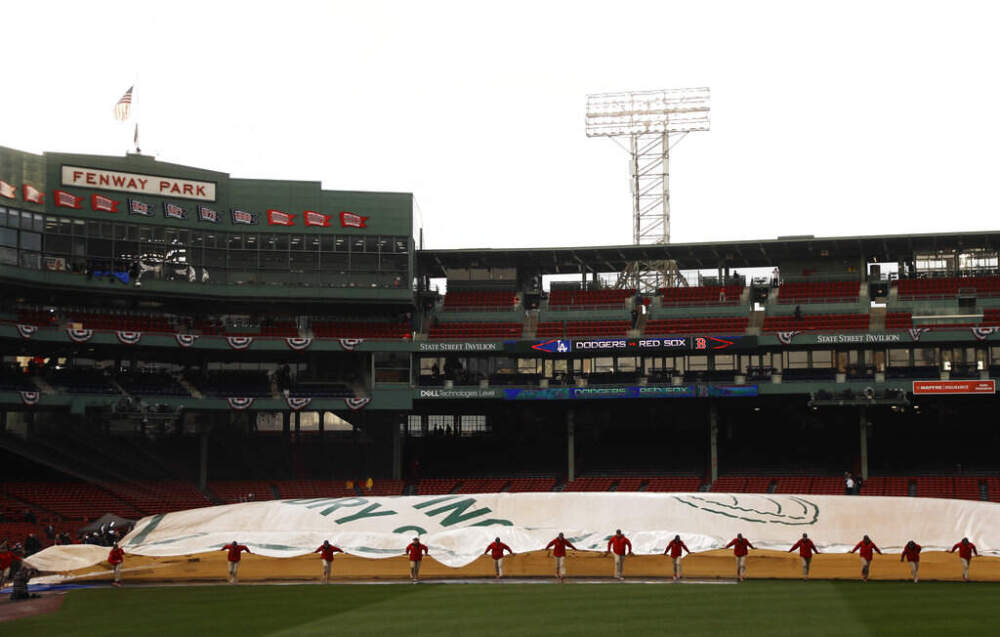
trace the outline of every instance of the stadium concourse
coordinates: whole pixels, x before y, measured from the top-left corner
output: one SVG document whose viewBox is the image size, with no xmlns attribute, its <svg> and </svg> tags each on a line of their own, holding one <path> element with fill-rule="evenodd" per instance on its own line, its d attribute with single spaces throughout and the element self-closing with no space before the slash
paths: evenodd
<svg viewBox="0 0 1000 637">
<path fill-rule="evenodd" d="M 693 554 L 683 559 L 684 575 L 696 578 L 732 578 L 735 560 L 725 545 L 741 531 L 752 543 L 749 577 L 800 578 L 799 556 L 787 550 L 806 532 L 822 553 L 813 559 L 814 578 L 857 578 L 860 558 L 847 554 L 864 534 L 870 535 L 884 554 L 875 558 L 874 579 L 906 578 L 910 568 L 898 559 L 903 545 L 915 538 L 923 547 L 923 579 L 961 579 L 960 559 L 949 551 L 962 536 L 972 537 L 981 556 L 973 559 L 974 579 L 1000 582 L 1000 509 L 993 503 L 923 498 L 725 494 L 613 494 L 524 493 L 435 496 L 316 498 L 244 503 L 177 512 L 144 518 L 120 543 L 126 550 L 125 577 L 134 581 L 218 580 L 225 572 L 226 544 L 234 540 L 250 549 L 240 573 L 241 580 L 315 579 L 320 567 L 315 548 L 328 539 L 346 554 L 334 560 L 335 577 L 343 579 L 399 579 L 408 576 L 403 549 L 414 535 L 430 548 L 422 576 L 460 578 L 491 576 L 492 561 L 482 554 L 496 535 L 517 555 L 507 559 L 506 575 L 548 577 L 553 567 L 543 548 L 561 531 L 577 549 L 568 558 L 570 576 L 608 576 L 611 566 L 604 553 L 614 528 L 623 528 L 637 557 L 627 558 L 626 575 L 645 577 L 670 575 L 671 562 L 662 555 L 667 543 L 678 534 Z M 50 582 L 108 579 L 105 547 L 73 545 L 51 547 L 28 558 L 26 563 L 48 575 Z"/>
</svg>

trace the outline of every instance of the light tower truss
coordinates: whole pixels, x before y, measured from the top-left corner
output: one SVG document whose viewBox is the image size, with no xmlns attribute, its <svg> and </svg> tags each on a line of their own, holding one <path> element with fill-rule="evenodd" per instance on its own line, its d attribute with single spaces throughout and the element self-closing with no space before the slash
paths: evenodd
<svg viewBox="0 0 1000 637">
<path fill-rule="evenodd" d="M 710 88 L 703 87 L 652 91 L 594 94 L 587 96 L 586 131 L 587 137 L 609 137 L 629 153 L 633 210 L 632 227 L 634 245 L 670 243 L 670 225 L 669 162 L 671 149 L 689 133 L 710 130 Z M 642 292 L 649 293 L 661 286 L 683 284 L 674 264 L 663 261 L 635 263 L 619 276 L 618 287 L 634 286 Z"/>
</svg>

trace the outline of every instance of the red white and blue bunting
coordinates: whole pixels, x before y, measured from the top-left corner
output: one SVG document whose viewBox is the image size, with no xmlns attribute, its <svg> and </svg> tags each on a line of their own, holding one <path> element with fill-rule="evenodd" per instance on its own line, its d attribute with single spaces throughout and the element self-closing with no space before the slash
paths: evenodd
<svg viewBox="0 0 1000 637">
<path fill-rule="evenodd" d="M 251 397 L 228 397 L 227 401 L 231 409 L 241 411 L 248 409 L 253 405 L 255 398 Z"/>
<path fill-rule="evenodd" d="M 18 332 L 22 338 L 27 339 L 31 338 L 37 331 L 38 327 L 34 325 L 22 324 L 17 324 L 16 327 Z"/>
<path fill-rule="evenodd" d="M 909 328 L 908 331 L 910 338 L 914 341 L 919 341 L 923 334 L 930 331 L 930 328 L 926 327 L 918 327 L 914 328 Z"/>
<path fill-rule="evenodd" d="M 136 331 L 124 331 L 120 330 L 116 332 L 116 336 L 119 342 L 126 345 L 136 345 L 142 339 L 142 332 Z"/>
<path fill-rule="evenodd" d="M 247 336 L 227 336 L 226 339 L 227 344 L 234 350 L 243 350 L 249 348 L 254 341 L 253 337 Z"/>
<path fill-rule="evenodd" d="M 802 332 L 798 331 L 784 331 L 782 332 L 777 332 L 776 335 L 780 343 L 787 346 L 791 344 L 794 337 Z"/>
<path fill-rule="evenodd" d="M 354 411 L 358 411 L 362 409 L 370 403 L 372 399 L 369 397 L 351 397 L 344 399 L 345 403 L 350 410 Z"/>
<path fill-rule="evenodd" d="M 291 337 L 289 338 L 285 338 L 285 342 L 290 349 L 297 351 L 301 351 L 307 349 L 312 344 L 313 340 L 311 337 Z"/>
<path fill-rule="evenodd" d="M 179 346 L 186 348 L 193 346 L 199 337 L 198 335 L 188 334 L 175 334 L 175 338 Z"/>
<path fill-rule="evenodd" d="M 982 341 L 986 340 L 987 337 L 995 333 L 1000 330 L 1000 328 L 996 327 L 972 327 L 971 331 L 973 335 L 977 340 Z"/>
<path fill-rule="evenodd" d="M 354 351 L 355 348 L 365 341 L 361 338 L 341 338 L 337 340 L 344 351 Z"/>
<path fill-rule="evenodd" d="M 285 399 L 290 409 L 294 411 L 300 411 L 311 403 L 312 399 L 311 397 L 300 397 L 286 396 Z"/>
<path fill-rule="evenodd" d="M 71 328 L 66 330 L 69 338 L 76 343 L 83 343 L 91 339 L 93 335 L 93 329 L 73 329 Z"/>
<path fill-rule="evenodd" d="M 40 392 L 36 391 L 20 391 L 20 397 L 24 405 L 32 406 L 38 403 L 40 399 Z"/>
</svg>

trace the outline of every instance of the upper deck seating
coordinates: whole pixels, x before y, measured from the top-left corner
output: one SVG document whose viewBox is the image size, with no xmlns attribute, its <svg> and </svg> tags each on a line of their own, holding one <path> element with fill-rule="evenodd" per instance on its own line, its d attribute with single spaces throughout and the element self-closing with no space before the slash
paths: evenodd
<svg viewBox="0 0 1000 637">
<path fill-rule="evenodd" d="M 779 288 L 778 303 L 824 303 L 857 301 L 859 295 L 861 283 L 857 280 L 844 280 L 842 281 L 817 281 L 785 282 Z"/>
<path fill-rule="evenodd" d="M 803 315 L 797 319 L 793 315 L 775 316 L 769 316 L 765 318 L 762 328 L 762 332 L 795 331 L 844 331 L 867 330 L 869 326 L 870 315 L 866 314 L 822 314 L 818 315 Z"/>
<path fill-rule="evenodd" d="M 448 291 L 445 296 L 443 306 L 445 310 L 484 309 L 511 309 L 516 305 L 517 297 L 513 291 L 475 290 Z"/>
<path fill-rule="evenodd" d="M 635 296 L 636 289 L 609 289 L 605 290 L 554 290 L 549 293 L 549 308 L 556 309 L 592 308 L 599 307 L 615 307 L 622 306 L 627 299 Z"/>
</svg>

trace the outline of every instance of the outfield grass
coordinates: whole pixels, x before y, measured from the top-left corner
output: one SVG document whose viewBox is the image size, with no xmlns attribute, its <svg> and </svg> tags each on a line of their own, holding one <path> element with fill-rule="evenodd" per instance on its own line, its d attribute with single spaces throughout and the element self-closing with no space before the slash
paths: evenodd
<svg viewBox="0 0 1000 637">
<path fill-rule="evenodd" d="M 738 585 L 547 584 L 350 585 L 218 586 L 73 590 L 59 612 L 3 624 L 3 634 L 60 636 L 123 635 L 241 635 L 441 635 L 662 635 L 829 635 L 840 637 L 859 635 L 996 635 L 1000 630 L 1000 586 L 993 584 L 813 581 L 807 583 L 783 581 L 751 581 Z"/>
</svg>

